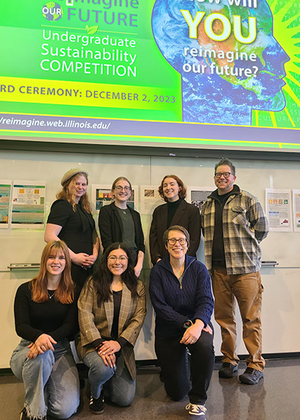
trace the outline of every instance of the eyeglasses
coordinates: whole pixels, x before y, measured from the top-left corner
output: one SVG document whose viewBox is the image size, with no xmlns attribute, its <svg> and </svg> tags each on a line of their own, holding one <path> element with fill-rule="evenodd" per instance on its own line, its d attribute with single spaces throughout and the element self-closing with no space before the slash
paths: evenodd
<svg viewBox="0 0 300 420">
<path fill-rule="evenodd" d="M 171 238 L 167 240 L 168 243 L 172 245 L 175 245 L 178 241 L 180 245 L 183 245 L 187 243 L 187 242 L 186 238 Z"/>
<path fill-rule="evenodd" d="M 115 189 L 118 191 L 122 191 L 122 190 L 126 191 L 130 191 L 130 187 L 126 186 L 124 187 L 120 186 L 116 186 Z"/>
<path fill-rule="evenodd" d="M 229 176 L 233 173 L 227 172 L 222 172 L 224 173 L 218 172 L 216 173 L 215 174 L 215 178 L 221 178 L 221 176 L 224 176 L 225 178 L 229 178 Z"/>
<path fill-rule="evenodd" d="M 121 262 L 126 262 L 124 261 L 128 260 L 128 257 L 124 255 L 125 256 L 116 257 L 118 256 L 108 256 L 110 257 L 106 258 L 112 262 L 114 262 L 118 260 Z"/>
</svg>

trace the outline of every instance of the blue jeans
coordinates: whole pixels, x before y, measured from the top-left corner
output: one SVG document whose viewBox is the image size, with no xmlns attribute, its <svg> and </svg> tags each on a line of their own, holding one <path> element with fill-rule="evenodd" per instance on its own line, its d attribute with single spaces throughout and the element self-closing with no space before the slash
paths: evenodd
<svg viewBox="0 0 300 420">
<path fill-rule="evenodd" d="M 24 382 L 25 392 L 25 407 L 27 412 L 27 416 L 34 419 L 42 419 L 47 413 L 56 418 L 61 419 L 66 419 L 76 412 L 79 405 L 80 391 L 78 372 L 72 355 L 70 349 L 69 342 L 66 340 L 60 342 L 54 346 L 54 352 L 49 350 L 33 359 L 27 359 L 29 341 L 22 339 L 13 353 L 10 361 L 10 365 L 14 375 Z"/>
<path fill-rule="evenodd" d="M 102 359 L 96 351 L 92 351 L 83 358 L 83 361 L 89 369 L 88 377 L 90 383 L 91 395 L 95 398 L 99 398 L 104 385 L 104 394 L 108 396 L 112 402 L 120 406 L 129 406 L 135 396 L 136 384 L 136 380 L 132 379 L 125 365 L 123 356 L 121 354 L 117 359 L 115 369 L 105 365 Z"/>
</svg>

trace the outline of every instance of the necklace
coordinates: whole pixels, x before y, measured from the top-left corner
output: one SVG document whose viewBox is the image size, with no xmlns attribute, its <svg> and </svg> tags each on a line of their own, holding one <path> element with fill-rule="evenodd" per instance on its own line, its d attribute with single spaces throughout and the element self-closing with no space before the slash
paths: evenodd
<svg viewBox="0 0 300 420">
<path fill-rule="evenodd" d="M 52 291 L 48 290 L 47 289 L 48 295 L 49 300 L 52 299 L 55 293 L 55 290 L 50 290 Z"/>
<path fill-rule="evenodd" d="M 117 209 L 125 215 L 129 214 L 128 213 L 128 208 L 126 207 L 127 208 L 122 208 L 116 205 Z"/>
</svg>

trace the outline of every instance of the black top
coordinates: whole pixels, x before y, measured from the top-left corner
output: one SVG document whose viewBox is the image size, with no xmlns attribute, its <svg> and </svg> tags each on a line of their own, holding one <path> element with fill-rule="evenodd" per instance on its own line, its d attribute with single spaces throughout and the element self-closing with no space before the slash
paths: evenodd
<svg viewBox="0 0 300 420">
<path fill-rule="evenodd" d="M 93 252 L 93 233 L 95 229 L 95 223 L 91 214 L 86 212 L 81 206 L 80 202 L 75 206 L 75 210 L 74 212 L 73 207 L 66 199 L 59 199 L 52 204 L 49 216 L 47 222 L 61 226 L 62 228 L 58 236 L 61 240 L 65 241 L 69 248 L 76 253 L 83 252 L 91 255 Z"/>
<path fill-rule="evenodd" d="M 77 204 L 74 211 L 72 206 L 66 199 L 59 199 L 52 204 L 47 223 L 50 223 L 61 226 L 62 228 L 58 236 L 61 240 L 65 241 L 68 247 L 75 253 L 86 253 L 91 256 L 93 252 L 93 236 L 95 229 L 95 223 L 92 215 L 88 213 L 81 207 L 81 203 Z M 92 274 L 92 269 L 84 269 L 72 263 L 72 277 L 75 283 L 82 287 L 87 277 Z"/>
<path fill-rule="evenodd" d="M 233 194 L 237 194 L 240 190 L 236 188 L 235 184 L 232 191 L 222 195 L 218 194 L 218 189 L 210 195 L 215 201 L 215 223 L 213 243 L 212 252 L 212 263 L 213 267 L 219 267 L 226 268 L 225 255 L 224 247 L 223 230 L 223 224 L 222 215 L 224 206 L 229 197 Z"/>
<path fill-rule="evenodd" d="M 188 255 L 195 256 L 199 246 L 201 233 L 201 228 L 200 213 L 198 208 L 182 199 L 181 198 L 169 225 L 179 225 L 187 229 L 190 235 L 190 245 L 187 252 Z M 163 258 L 168 254 L 163 241 L 163 236 L 168 224 L 168 207 L 169 202 L 156 207 L 153 213 L 149 237 L 151 260 L 154 265 L 158 258 Z"/>
<path fill-rule="evenodd" d="M 113 340 L 115 340 L 117 339 L 119 335 L 118 333 L 119 317 L 121 302 L 122 294 L 122 290 L 118 291 L 113 291 L 114 310 L 114 314 L 112 327 L 111 334 Z"/>
<path fill-rule="evenodd" d="M 178 200 L 174 202 L 169 202 L 168 200 L 167 205 L 168 212 L 167 215 L 167 227 L 168 229 L 171 225 L 171 221 L 172 221 L 175 214 L 177 210 L 182 199 L 178 199 Z"/>
<path fill-rule="evenodd" d="M 63 304 L 57 301 L 54 296 L 50 299 L 42 303 L 36 303 L 31 298 L 31 291 L 29 287 L 30 281 L 20 285 L 16 293 L 14 305 L 15 323 L 16 332 L 21 337 L 34 343 L 38 337 L 44 333 L 51 335 L 52 338 L 58 342 L 66 338 L 72 338 L 74 334 L 78 331 L 77 301 L 79 294 L 79 290 L 75 288 L 75 294 L 74 301 L 70 304 Z"/>
</svg>

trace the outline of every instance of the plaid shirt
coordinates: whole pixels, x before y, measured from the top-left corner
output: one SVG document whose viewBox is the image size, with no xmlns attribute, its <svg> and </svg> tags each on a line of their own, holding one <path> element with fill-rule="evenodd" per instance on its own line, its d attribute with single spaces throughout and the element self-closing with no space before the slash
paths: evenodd
<svg viewBox="0 0 300 420">
<path fill-rule="evenodd" d="M 95 350 L 92 343 L 99 338 L 110 340 L 114 314 L 114 306 L 113 299 L 98 306 L 96 289 L 93 284 L 92 278 L 89 278 L 82 290 L 78 302 L 78 314 L 80 330 L 80 338 L 77 342 L 77 352 L 80 359 L 84 358 L 86 354 Z M 123 286 L 118 326 L 119 328 L 119 335 L 129 342 L 121 350 L 127 368 L 132 379 L 136 378 L 136 366 L 133 348 L 143 324 L 146 313 L 146 299 L 144 285 L 138 280 L 137 291 L 138 297 L 132 300 L 131 293 L 124 283 Z"/>
<path fill-rule="evenodd" d="M 235 193 L 230 195 L 223 208 L 222 214 L 224 249 L 227 274 L 243 274 L 260 271 L 260 266 L 261 251 L 259 244 L 268 234 L 268 221 L 261 206 L 256 197 L 245 191 L 241 190 L 235 185 Z M 212 271 L 212 252 L 214 236 L 215 212 L 215 200 L 217 200 L 217 189 L 207 199 L 203 205 L 201 213 L 201 220 L 203 232 L 205 239 L 205 259 L 208 270 Z"/>
</svg>

